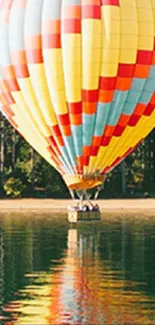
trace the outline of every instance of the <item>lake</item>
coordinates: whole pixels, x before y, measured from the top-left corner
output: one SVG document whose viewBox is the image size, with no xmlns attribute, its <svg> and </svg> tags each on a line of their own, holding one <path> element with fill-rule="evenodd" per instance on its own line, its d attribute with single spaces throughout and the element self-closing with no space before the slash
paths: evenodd
<svg viewBox="0 0 155 325">
<path fill-rule="evenodd" d="M 60 216 L 34 216 L 30 217 L 18 215 L 0 218 L 0 324 L 9 325 L 48 325 L 81 325 L 101 325 L 132 325 L 155 324 L 155 217 L 142 219 L 138 216 L 130 218 L 123 217 L 115 218 L 107 217 L 100 223 L 81 223 L 77 226 L 72 226 Z"/>
</svg>

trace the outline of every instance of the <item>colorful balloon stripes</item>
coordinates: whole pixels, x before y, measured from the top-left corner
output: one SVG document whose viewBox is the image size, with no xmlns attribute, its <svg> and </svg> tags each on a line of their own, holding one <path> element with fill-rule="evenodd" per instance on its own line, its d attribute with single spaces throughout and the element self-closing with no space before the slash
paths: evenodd
<svg viewBox="0 0 155 325">
<path fill-rule="evenodd" d="M 117 165 L 125 157 L 145 138 L 155 125 L 155 0 L 28 0 L 1 0 L 0 5 L 0 61 L 1 69 L 0 92 L 0 101 L 3 111 L 10 122 L 39 153 L 62 174 L 67 184 L 76 188 L 77 179 L 79 176 L 78 188 L 83 187 L 86 177 L 95 178 L 94 185 L 96 185 L 97 175 L 104 175 Z M 98 181 L 104 178 L 99 176 Z"/>
</svg>

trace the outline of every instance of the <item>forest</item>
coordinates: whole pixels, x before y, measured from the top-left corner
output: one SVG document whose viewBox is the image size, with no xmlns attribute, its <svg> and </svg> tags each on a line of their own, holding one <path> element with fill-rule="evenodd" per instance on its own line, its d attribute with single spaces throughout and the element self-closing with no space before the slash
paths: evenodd
<svg viewBox="0 0 155 325">
<path fill-rule="evenodd" d="M 7 121 L 5 117 L 0 114 L 0 198 L 36 197 L 43 198 L 69 198 L 70 194 L 59 173 L 34 151 Z M 149 136 L 140 144 L 138 148 L 127 157 L 120 165 L 107 175 L 104 188 L 100 194 L 100 198 L 141 197 L 155 197 L 155 130 L 153 130 Z"/>
</svg>

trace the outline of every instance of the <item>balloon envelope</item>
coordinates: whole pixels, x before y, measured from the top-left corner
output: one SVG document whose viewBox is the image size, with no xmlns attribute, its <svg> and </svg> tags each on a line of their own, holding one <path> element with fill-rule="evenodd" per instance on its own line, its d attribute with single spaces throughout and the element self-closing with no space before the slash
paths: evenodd
<svg viewBox="0 0 155 325">
<path fill-rule="evenodd" d="M 0 101 L 3 110 L 10 122 L 31 145 L 52 165 L 61 173 L 69 187 L 73 189 L 85 189 L 93 187 L 103 182 L 105 174 L 113 168 L 132 151 L 154 126 L 155 122 L 155 49 L 154 45 L 155 35 L 155 0 L 21 0 L 0 0 L 0 61 L 1 69 L 0 92 Z"/>
</svg>

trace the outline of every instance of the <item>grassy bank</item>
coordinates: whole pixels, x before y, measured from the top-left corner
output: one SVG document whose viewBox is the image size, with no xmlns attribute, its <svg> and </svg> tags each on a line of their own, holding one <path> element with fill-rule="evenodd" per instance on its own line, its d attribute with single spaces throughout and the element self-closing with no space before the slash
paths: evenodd
<svg viewBox="0 0 155 325">
<path fill-rule="evenodd" d="M 33 213 L 40 214 L 47 214 L 57 212 L 62 214 L 66 214 L 68 206 L 75 204 L 72 200 L 68 200 L 46 199 L 18 199 L 14 200 L 6 199 L 4 200 L 0 200 L 0 214 L 15 213 L 25 213 L 29 214 Z M 119 215 L 138 215 L 155 216 L 155 199 L 135 199 L 131 200 L 121 199 L 115 200 L 98 200 L 97 202 L 99 205 L 103 214 L 103 216 L 109 214 L 112 216 Z"/>
</svg>

